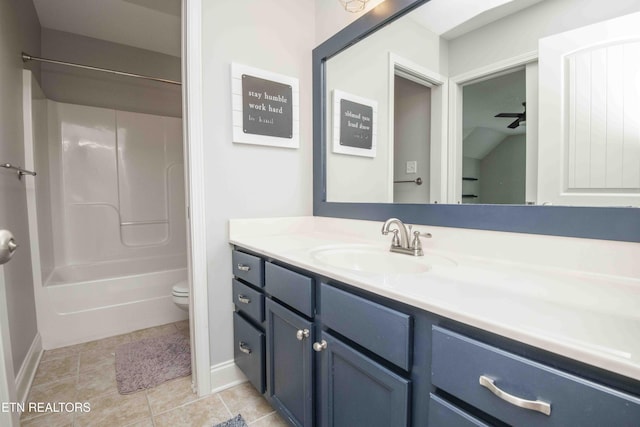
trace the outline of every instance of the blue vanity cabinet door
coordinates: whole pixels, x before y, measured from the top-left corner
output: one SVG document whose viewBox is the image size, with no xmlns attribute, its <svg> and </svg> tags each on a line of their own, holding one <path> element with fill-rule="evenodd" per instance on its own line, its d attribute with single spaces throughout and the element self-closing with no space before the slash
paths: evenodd
<svg viewBox="0 0 640 427">
<path fill-rule="evenodd" d="M 349 427 L 356 426 L 379 427 L 405 427 L 409 425 L 409 407 L 411 388 L 410 381 L 400 376 L 348 346 L 323 330 L 320 339 L 326 341 L 326 348 L 320 352 L 321 362 L 320 378 L 322 414 L 321 418 L 323 427 Z"/>
<path fill-rule="evenodd" d="M 267 370 L 267 397 L 270 402 L 291 425 L 309 427 L 313 425 L 314 408 L 313 401 L 313 325 L 311 321 L 307 320 L 272 300 L 266 299 Z M 303 331 L 308 331 L 308 336 L 300 338 L 298 331 Z"/>
</svg>

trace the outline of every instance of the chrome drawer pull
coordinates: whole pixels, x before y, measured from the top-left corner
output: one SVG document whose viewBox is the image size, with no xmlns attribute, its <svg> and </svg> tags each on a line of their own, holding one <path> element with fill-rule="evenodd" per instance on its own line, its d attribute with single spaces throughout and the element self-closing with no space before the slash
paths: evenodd
<svg viewBox="0 0 640 427">
<path fill-rule="evenodd" d="M 251 267 L 249 265 L 241 264 L 237 264 L 237 266 L 238 270 L 247 272 L 250 271 Z"/>
<path fill-rule="evenodd" d="M 495 385 L 494 380 L 484 375 L 479 377 L 480 385 L 486 388 L 501 399 L 509 403 L 518 407 L 539 412 L 544 414 L 550 417 L 551 411 L 551 404 L 549 403 L 538 400 L 535 401 L 523 399 L 512 395 L 502 390 Z"/>
<path fill-rule="evenodd" d="M 251 348 L 245 343 L 241 341 L 239 343 L 239 347 L 240 351 L 246 354 L 251 354 L 252 352 Z"/>
<path fill-rule="evenodd" d="M 239 294 L 238 297 L 238 301 L 245 304 L 249 304 L 251 301 L 251 299 L 241 294 Z"/>
</svg>

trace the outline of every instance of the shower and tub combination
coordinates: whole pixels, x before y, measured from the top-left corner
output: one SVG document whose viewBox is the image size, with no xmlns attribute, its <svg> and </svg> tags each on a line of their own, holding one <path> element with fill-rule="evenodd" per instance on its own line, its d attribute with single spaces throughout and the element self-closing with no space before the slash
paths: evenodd
<svg viewBox="0 0 640 427">
<path fill-rule="evenodd" d="M 187 279 L 186 226 L 182 131 L 181 118 L 152 115 L 56 102 L 46 99 L 29 71 L 24 71 L 25 164 L 38 172 L 37 178 L 27 182 L 30 231 L 39 329 L 45 349 L 84 342 L 187 318 L 187 313 L 172 301 L 172 286 Z"/>
</svg>

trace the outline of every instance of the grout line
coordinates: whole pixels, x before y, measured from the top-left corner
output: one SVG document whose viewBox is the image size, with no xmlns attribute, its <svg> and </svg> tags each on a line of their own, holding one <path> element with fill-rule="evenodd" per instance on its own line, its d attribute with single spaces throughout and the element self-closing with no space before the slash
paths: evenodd
<svg viewBox="0 0 640 427">
<path fill-rule="evenodd" d="M 80 382 L 80 362 L 81 358 L 80 353 L 78 350 L 77 356 L 78 360 L 77 373 L 75 377 L 74 392 L 75 390 L 74 397 L 74 401 L 78 402 L 79 395 L 79 391 L 78 387 Z M 77 413 L 73 413 L 71 420 L 71 426 L 76 426 L 77 424 Z M 85 400 L 86 403 L 89 400 Z"/>
<path fill-rule="evenodd" d="M 222 403 L 225 408 L 226 409 L 228 413 L 230 418 L 233 418 L 234 416 L 230 410 L 226 403 L 219 393 L 217 393 L 217 396 Z"/>
<path fill-rule="evenodd" d="M 152 426 L 156 427 L 155 426 L 154 414 L 150 404 L 149 395 L 148 393 L 149 389 L 147 389 L 144 391 L 145 395 L 145 399 L 146 399 L 152 424 Z"/>
<path fill-rule="evenodd" d="M 29 388 L 29 392 L 27 396 L 27 398 L 29 397 L 32 390 L 58 382 L 60 382 L 71 378 L 75 378 L 76 379 L 75 383 L 77 384 L 77 380 L 78 380 L 77 374 L 75 374 L 71 373 L 71 374 L 61 377 L 59 377 L 51 381 L 40 383 L 33 385 Z"/>
<path fill-rule="evenodd" d="M 214 394 L 210 394 L 202 397 L 197 397 L 196 399 L 192 400 L 171 408 L 160 412 L 156 414 L 153 415 L 156 416 L 162 415 L 174 410 L 197 402 L 212 396 Z"/>
<path fill-rule="evenodd" d="M 264 419 L 273 415 L 273 414 L 277 412 L 274 409 L 273 411 L 261 417 L 256 419 L 249 423 L 247 424 L 250 425 L 254 424 Z"/>
<path fill-rule="evenodd" d="M 76 376 L 76 384 L 80 383 L 79 382 L 80 370 L 80 365 L 81 355 L 79 352 L 77 355 L 77 359 Z"/>
</svg>

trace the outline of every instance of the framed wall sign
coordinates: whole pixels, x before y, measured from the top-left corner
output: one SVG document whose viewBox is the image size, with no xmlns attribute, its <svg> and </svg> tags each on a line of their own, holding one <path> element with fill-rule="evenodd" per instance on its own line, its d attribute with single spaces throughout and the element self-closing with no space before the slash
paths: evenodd
<svg viewBox="0 0 640 427">
<path fill-rule="evenodd" d="M 333 152 L 336 153 L 368 157 L 376 157 L 376 145 L 377 105 L 376 101 L 353 95 L 337 90 L 333 90 Z"/>
<path fill-rule="evenodd" d="M 239 143 L 295 148 L 299 148 L 299 86 L 298 79 L 232 62 L 231 69 L 232 85 L 233 141 Z"/>
</svg>

